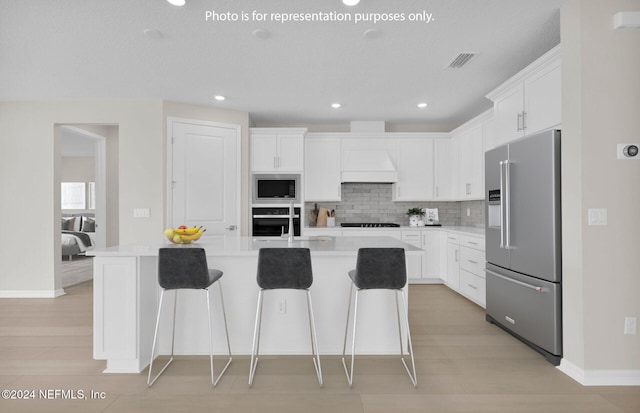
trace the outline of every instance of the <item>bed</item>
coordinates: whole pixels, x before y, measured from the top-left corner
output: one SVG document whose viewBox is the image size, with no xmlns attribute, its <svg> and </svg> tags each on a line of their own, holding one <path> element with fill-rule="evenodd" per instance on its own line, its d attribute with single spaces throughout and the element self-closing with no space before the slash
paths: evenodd
<svg viewBox="0 0 640 413">
<path fill-rule="evenodd" d="M 63 215 L 61 225 L 61 244 L 62 256 L 67 257 L 71 262 L 73 256 L 81 254 L 90 249 L 94 248 L 95 242 L 95 216 L 86 214 L 84 215 Z"/>
</svg>

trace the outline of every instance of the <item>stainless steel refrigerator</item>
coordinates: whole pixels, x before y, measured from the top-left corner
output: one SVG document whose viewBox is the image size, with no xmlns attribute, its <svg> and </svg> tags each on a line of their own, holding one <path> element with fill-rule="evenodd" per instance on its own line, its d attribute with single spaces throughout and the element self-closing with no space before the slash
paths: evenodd
<svg viewBox="0 0 640 413">
<path fill-rule="evenodd" d="M 552 130 L 517 140 L 485 152 L 486 208 L 486 320 L 500 326 L 545 356 L 548 361 L 555 365 L 559 364 L 562 357 L 562 317 L 561 294 L 562 278 L 561 245 L 560 130 Z"/>
</svg>

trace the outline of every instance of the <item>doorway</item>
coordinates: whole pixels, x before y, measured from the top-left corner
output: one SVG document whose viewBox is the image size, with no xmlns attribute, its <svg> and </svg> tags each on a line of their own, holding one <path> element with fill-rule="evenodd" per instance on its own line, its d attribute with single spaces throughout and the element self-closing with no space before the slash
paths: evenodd
<svg viewBox="0 0 640 413">
<path fill-rule="evenodd" d="M 63 267 L 56 274 L 56 284 L 64 287 L 92 279 L 92 270 L 91 259 L 85 256 L 85 249 L 103 248 L 117 244 L 118 231 L 117 212 L 118 197 L 117 192 L 117 149 L 118 125 L 69 124 L 56 126 L 59 139 L 59 153 L 60 165 L 57 185 L 61 193 L 59 214 L 62 218 L 62 235 L 60 255 Z"/>
</svg>

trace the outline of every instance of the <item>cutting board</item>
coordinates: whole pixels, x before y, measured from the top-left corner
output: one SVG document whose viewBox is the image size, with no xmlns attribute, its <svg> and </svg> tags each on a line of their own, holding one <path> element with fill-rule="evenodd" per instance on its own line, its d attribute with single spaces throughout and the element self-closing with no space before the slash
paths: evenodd
<svg viewBox="0 0 640 413">
<path fill-rule="evenodd" d="M 317 219 L 316 224 L 317 227 L 326 227 L 327 225 L 327 218 L 329 217 L 330 209 L 320 207 L 319 210 Z"/>
</svg>

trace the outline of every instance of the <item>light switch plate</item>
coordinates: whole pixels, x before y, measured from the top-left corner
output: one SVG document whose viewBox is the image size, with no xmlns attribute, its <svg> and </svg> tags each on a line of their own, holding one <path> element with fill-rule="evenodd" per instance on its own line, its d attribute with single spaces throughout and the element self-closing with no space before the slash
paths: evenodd
<svg viewBox="0 0 640 413">
<path fill-rule="evenodd" d="M 588 226 L 607 226 L 607 208 L 588 208 Z"/>
<path fill-rule="evenodd" d="M 134 218 L 149 218 L 150 216 L 150 212 L 149 208 L 134 208 L 133 213 Z"/>
</svg>

